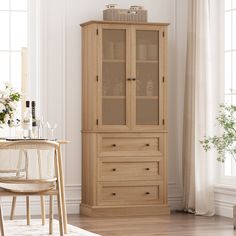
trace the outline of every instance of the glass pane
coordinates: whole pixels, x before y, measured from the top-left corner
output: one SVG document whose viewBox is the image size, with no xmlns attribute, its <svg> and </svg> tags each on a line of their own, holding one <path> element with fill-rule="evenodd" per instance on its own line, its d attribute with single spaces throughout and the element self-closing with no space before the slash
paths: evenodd
<svg viewBox="0 0 236 236">
<path fill-rule="evenodd" d="M 227 10 L 231 9 L 231 0 L 225 0 L 225 10 Z"/>
<path fill-rule="evenodd" d="M 232 95 L 226 95 L 225 98 L 225 104 L 227 105 L 231 105 L 232 103 Z"/>
<path fill-rule="evenodd" d="M 236 105 L 236 95 L 232 95 L 232 105 Z"/>
<path fill-rule="evenodd" d="M 136 75 L 137 79 L 136 86 L 136 125 L 159 125 L 159 50 L 159 31 L 143 31 L 141 30 L 136 32 Z"/>
<path fill-rule="evenodd" d="M 232 31 L 232 49 L 234 49 L 235 51 L 236 47 L 236 10 L 232 11 L 232 22 L 233 26 Z"/>
<path fill-rule="evenodd" d="M 0 10 L 9 10 L 9 0 L 0 0 Z"/>
<path fill-rule="evenodd" d="M 103 98 L 102 105 L 102 125 L 125 125 L 126 123 L 126 67 L 126 30 L 117 30 L 103 29 L 103 42 L 102 49 L 103 53 L 102 74 L 102 94 Z"/>
<path fill-rule="evenodd" d="M 233 55 L 232 60 L 232 88 L 236 94 L 236 51 L 233 51 L 232 54 Z"/>
<path fill-rule="evenodd" d="M 231 157 L 231 175 L 232 177 L 236 177 L 236 168 L 235 161 L 232 155 Z"/>
<path fill-rule="evenodd" d="M 9 13 L 7 12 L 0 11 L 0 27 L 1 31 L 0 42 L 0 50 L 9 50 Z"/>
<path fill-rule="evenodd" d="M 232 84 L 231 81 L 232 81 L 231 74 L 231 52 L 227 52 L 226 54 L 225 52 L 225 93 L 227 94 L 231 93 Z"/>
<path fill-rule="evenodd" d="M 227 155 L 225 161 L 224 165 L 225 171 L 225 176 L 231 176 L 232 171 L 231 170 L 231 166 L 232 162 L 231 164 L 232 159 L 231 161 L 231 156 Z"/>
<path fill-rule="evenodd" d="M 11 53 L 11 81 L 14 86 L 15 89 L 17 89 L 17 91 L 21 91 L 21 53 L 19 52 L 15 52 Z"/>
<path fill-rule="evenodd" d="M 12 50 L 21 50 L 22 47 L 27 47 L 27 13 L 23 12 L 12 12 L 11 25 L 11 44 Z"/>
<path fill-rule="evenodd" d="M 225 12 L 225 50 L 230 50 L 231 48 L 231 12 L 227 12 L 226 14 Z"/>
<path fill-rule="evenodd" d="M 0 52 L 0 83 L 3 82 L 9 81 L 9 53 L 7 52 Z"/>
<path fill-rule="evenodd" d="M 26 12 L 27 8 L 27 0 L 11 0 L 11 9 L 14 10 L 25 10 Z"/>
<path fill-rule="evenodd" d="M 232 0 L 232 8 L 235 9 L 236 7 L 236 0 Z"/>
</svg>

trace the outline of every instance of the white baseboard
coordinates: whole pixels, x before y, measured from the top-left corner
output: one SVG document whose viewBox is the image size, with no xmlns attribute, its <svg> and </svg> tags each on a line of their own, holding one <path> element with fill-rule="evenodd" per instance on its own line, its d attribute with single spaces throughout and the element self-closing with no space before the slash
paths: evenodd
<svg viewBox="0 0 236 236">
<path fill-rule="evenodd" d="M 183 208 L 183 196 L 169 196 L 168 198 L 168 202 L 171 210 L 173 211 L 174 210 L 182 210 Z"/>
<path fill-rule="evenodd" d="M 216 215 L 224 216 L 226 217 L 233 218 L 233 207 L 236 203 L 236 187 L 223 185 L 218 184 L 218 185 L 215 186 L 215 199 Z"/>
</svg>

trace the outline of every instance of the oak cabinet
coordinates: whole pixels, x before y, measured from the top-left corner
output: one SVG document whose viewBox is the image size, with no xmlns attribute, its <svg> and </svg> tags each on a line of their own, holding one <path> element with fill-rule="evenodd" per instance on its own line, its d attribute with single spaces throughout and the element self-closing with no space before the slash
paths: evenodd
<svg viewBox="0 0 236 236">
<path fill-rule="evenodd" d="M 167 199 L 167 89 L 167 23 L 144 23 L 91 21 L 82 24 L 82 92 L 83 96 L 82 121 L 82 155 L 82 194 L 81 213 L 86 215 L 95 216 L 122 215 L 148 215 L 169 214 Z"/>
</svg>

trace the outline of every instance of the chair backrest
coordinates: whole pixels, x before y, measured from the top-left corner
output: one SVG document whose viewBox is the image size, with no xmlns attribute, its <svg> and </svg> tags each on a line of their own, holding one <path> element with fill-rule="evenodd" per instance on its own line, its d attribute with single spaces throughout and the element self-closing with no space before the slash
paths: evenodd
<svg viewBox="0 0 236 236">
<path fill-rule="evenodd" d="M 28 179 L 48 179 L 54 177 L 54 156 L 59 146 L 57 142 L 50 141 L 34 140 L 24 140 L 22 141 L 7 141 L 0 144 L 0 180 L 8 178 L 15 179 L 19 178 Z"/>
</svg>

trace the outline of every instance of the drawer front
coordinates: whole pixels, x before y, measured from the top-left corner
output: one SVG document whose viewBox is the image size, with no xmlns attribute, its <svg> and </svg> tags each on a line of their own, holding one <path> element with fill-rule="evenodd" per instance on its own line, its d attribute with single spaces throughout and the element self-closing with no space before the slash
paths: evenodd
<svg viewBox="0 0 236 236">
<path fill-rule="evenodd" d="M 100 158 L 100 159 L 98 163 L 98 177 L 99 181 L 103 181 L 136 180 L 161 180 L 163 177 L 163 162 L 162 158 L 156 159 L 149 159 L 144 157 L 143 160 L 142 160 L 135 158 L 122 158 L 122 162 L 120 158 Z"/>
<path fill-rule="evenodd" d="M 98 188 L 98 205 L 130 205 L 134 204 L 137 205 L 154 204 L 163 203 L 163 192 L 162 185 L 160 182 L 159 184 L 143 186 L 109 186 L 101 184 Z"/>
<path fill-rule="evenodd" d="M 148 156 L 152 155 L 157 156 L 162 156 L 164 155 L 163 150 L 164 145 L 163 134 L 154 135 L 146 134 L 133 134 L 135 135 L 127 134 L 101 134 L 103 135 L 99 135 L 98 147 L 99 155 L 102 156 L 130 156 L 134 155 L 137 156 L 141 156 L 145 155 Z"/>
</svg>

